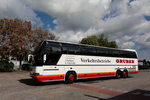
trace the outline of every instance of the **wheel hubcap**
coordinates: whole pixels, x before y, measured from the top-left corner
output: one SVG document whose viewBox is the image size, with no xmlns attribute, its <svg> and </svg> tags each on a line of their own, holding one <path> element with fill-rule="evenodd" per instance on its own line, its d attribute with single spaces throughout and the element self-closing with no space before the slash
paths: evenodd
<svg viewBox="0 0 150 100">
<path fill-rule="evenodd" d="M 123 72 L 124 77 L 127 77 L 127 73 L 125 72 Z"/>
<path fill-rule="evenodd" d="M 70 81 L 74 81 L 74 75 L 72 74 L 70 74 L 69 79 Z"/>
<path fill-rule="evenodd" d="M 119 79 L 121 77 L 119 73 L 118 72 L 117 76 Z"/>
</svg>

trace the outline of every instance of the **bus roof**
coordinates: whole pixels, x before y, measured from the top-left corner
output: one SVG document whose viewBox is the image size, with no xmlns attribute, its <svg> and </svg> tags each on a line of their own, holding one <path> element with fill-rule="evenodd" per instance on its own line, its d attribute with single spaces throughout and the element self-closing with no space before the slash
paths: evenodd
<svg viewBox="0 0 150 100">
<path fill-rule="evenodd" d="M 81 44 L 68 42 L 63 41 L 49 40 L 43 40 L 46 41 L 52 42 L 63 43 L 72 44 L 77 45 L 86 46 L 97 47 L 111 49 L 120 50 L 127 51 L 131 51 L 136 52 L 136 50 L 132 49 L 121 49 L 108 47 L 101 46 L 97 46 L 85 44 Z"/>
</svg>

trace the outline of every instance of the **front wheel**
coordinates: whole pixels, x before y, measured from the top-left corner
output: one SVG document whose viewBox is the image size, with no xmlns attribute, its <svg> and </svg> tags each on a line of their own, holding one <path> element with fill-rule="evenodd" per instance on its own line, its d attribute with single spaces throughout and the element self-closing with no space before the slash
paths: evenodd
<svg viewBox="0 0 150 100">
<path fill-rule="evenodd" d="M 66 83 L 73 83 L 76 79 L 76 74 L 72 72 L 68 72 L 66 75 L 65 80 Z"/>
</svg>

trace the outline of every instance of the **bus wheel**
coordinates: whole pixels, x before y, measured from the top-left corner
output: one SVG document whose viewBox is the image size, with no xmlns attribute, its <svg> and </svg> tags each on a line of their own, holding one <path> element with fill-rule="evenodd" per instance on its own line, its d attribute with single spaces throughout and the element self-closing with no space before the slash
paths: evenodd
<svg viewBox="0 0 150 100">
<path fill-rule="evenodd" d="M 119 70 L 117 70 L 116 74 L 116 78 L 119 79 L 121 78 L 121 71 Z"/>
<path fill-rule="evenodd" d="M 66 75 L 65 82 L 68 83 L 73 83 L 76 79 L 76 74 L 73 72 L 68 72 Z"/>
<path fill-rule="evenodd" d="M 128 71 L 126 70 L 125 69 L 122 73 L 122 77 L 125 78 L 129 77 L 128 76 Z"/>
</svg>

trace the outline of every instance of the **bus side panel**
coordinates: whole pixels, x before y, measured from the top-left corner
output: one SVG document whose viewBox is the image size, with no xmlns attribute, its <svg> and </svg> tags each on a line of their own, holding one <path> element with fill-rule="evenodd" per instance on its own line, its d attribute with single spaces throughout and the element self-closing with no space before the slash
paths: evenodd
<svg viewBox="0 0 150 100">
<path fill-rule="evenodd" d="M 43 67 L 43 73 L 35 77 L 38 81 L 43 82 L 44 81 L 57 80 L 64 80 L 64 75 L 65 77 L 64 72 L 64 67 L 63 66 L 49 65 L 43 65 L 42 69 Z"/>
<path fill-rule="evenodd" d="M 129 74 L 133 74 L 138 72 L 137 63 L 137 59 L 128 58 L 124 58 L 108 57 L 92 56 L 76 55 L 63 54 L 60 59 L 58 63 L 58 65 L 64 65 L 65 67 L 65 73 L 67 73 L 69 71 L 75 71 L 77 74 L 78 78 L 86 78 L 91 77 L 108 76 L 115 76 L 116 71 L 119 69 L 122 71 L 126 69 L 129 71 Z"/>
</svg>

